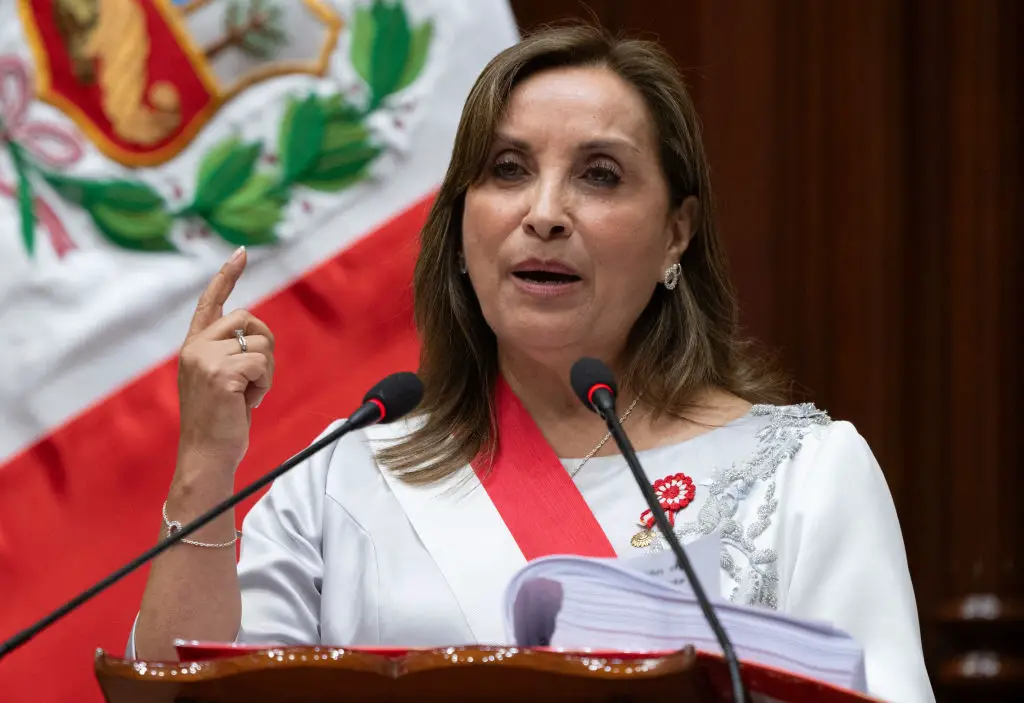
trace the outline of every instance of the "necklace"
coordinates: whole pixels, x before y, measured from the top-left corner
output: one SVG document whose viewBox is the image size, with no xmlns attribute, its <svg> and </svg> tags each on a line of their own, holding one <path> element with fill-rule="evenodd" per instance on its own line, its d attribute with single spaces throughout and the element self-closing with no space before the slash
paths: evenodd
<svg viewBox="0 0 1024 703">
<path fill-rule="evenodd" d="M 579 472 L 596 453 L 598 453 L 612 435 L 609 431 L 598 444 L 595 448 L 590 451 L 582 460 L 578 466 L 570 473 L 570 478 L 574 478 Z M 620 424 L 624 423 L 631 413 L 639 401 L 639 396 L 636 397 L 619 420 Z"/>
</svg>

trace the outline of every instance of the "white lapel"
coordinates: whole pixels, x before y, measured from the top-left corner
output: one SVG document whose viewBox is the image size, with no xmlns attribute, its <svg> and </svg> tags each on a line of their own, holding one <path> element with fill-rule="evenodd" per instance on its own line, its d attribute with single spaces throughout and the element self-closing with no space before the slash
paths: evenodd
<svg viewBox="0 0 1024 703">
<path fill-rule="evenodd" d="M 483 644 L 512 644 L 504 628 L 504 590 L 513 575 L 527 561 L 471 467 L 465 466 L 457 474 L 435 483 L 422 486 L 407 484 L 382 468 L 382 474 L 423 544 L 446 579 L 460 605 L 477 642 Z M 374 450 L 405 434 L 409 427 L 403 423 L 370 427 L 366 431 Z"/>
</svg>

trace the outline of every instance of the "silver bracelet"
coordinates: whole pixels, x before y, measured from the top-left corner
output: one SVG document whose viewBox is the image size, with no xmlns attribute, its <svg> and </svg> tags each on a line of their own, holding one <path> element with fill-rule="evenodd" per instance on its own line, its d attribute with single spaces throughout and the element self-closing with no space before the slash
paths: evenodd
<svg viewBox="0 0 1024 703">
<path fill-rule="evenodd" d="M 230 547 L 237 543 L 243 534 L 237 529 L 235 537 L 232 541 L 223 543 L 205 543 L 185 538 L 179 539 L 180 542 L 199 547 L 210 548 L 225 548 Z M 162 514 L 168 537 L 178 532 L 182 529 L 182 523 L 170 520 L 167 514 L 167 502 L 165 501 L 162 508 Z"/>
</svg>

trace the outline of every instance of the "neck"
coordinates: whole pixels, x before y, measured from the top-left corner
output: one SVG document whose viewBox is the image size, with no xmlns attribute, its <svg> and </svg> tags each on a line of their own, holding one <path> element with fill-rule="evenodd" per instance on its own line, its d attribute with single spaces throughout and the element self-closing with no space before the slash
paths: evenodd
<svg viewBox="0 0 1024 703">
<path fill-rule="evenodd" d="M 504 378 L 557 454 L 566 457 L 579 457 L 588 452 L 605 435 L 604 423 L 595 413 L 582 405 L 572 388 L 569 380 L 570 370 L 577 358 L 546 359 L 542 360 L 519 351 L 499 348 L 499 369 Z M 620 414 L 632 401 L 633 395 L 621 388 L 617 404 Z M 613 373 L 617 373 L 617 365 L 606 360 Z"/>
</svg>

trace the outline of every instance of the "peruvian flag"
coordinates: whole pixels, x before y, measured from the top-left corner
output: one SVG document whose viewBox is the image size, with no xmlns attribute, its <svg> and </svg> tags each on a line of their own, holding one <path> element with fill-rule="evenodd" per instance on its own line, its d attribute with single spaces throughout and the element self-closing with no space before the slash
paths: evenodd
<svg viewBox="0 0 1024 703">
<path fill-rule="evenodd" d="M 487 61 L 518 38 L 508 0 L 258 0 L 73 2 L 61 0 L 8 0 L 0 4 L 0 580 L 0 640 L 8 638 L 156 543 L 162 525 L 160 510 L 174 470 L 178 428 L 176 358 L 200 292 L 239 243 L 248 245 L 249 263 L 225 310 L 246 306 L 271 327 L 277 340 L 275 385 L 253 417 L 251 446 L 237 477 L 239 486 L 272 468 L 314 439 L 331 421 L 353 410 L 370 384 L 393 371 L 416 369 L 418 349 L 412 317 L 411 277 L 422 223 L 448 163 L 458 119 L 468 90 Z M 122 655 L 148 571 L 141 569 L 0 661 L 0 701 L 100 701 L 91 666 L 96 648 Z M 236 511 L 240 522 L 252 500 Z"/>
</svg>

